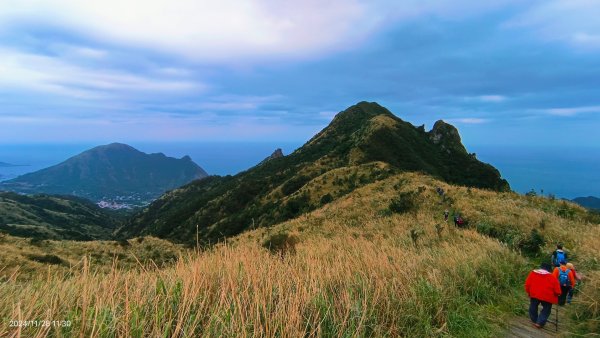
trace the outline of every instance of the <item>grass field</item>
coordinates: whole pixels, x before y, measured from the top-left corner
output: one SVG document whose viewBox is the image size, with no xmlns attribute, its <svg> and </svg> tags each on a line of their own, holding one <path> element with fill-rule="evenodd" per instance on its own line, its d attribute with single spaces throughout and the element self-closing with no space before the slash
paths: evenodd
<svg viewBox="0 0 600 338">
<path fill-rule="evenodd" d="M 13 270 L 0 282 L 0 336 L 51 337 L 148 337 L 249 336 L 286 337 L 322 336 L 326 337 L 407 336 L 496 337 L 503 329 L 504 322 L 522 309 L 522 286 L 527 273 L 549 255 L 556 241 L 564 242 L 580 272 L 589 276 L 577 296 L 571 330 L 583 333 L 597 331 L 599 314 L 600 226 L 594 216 L 574 205 L 539 197 L 531 197 L 451 186 L 420 174 L 399 174 L 360 188 L 310 213 L 284 223 L 247 232 L 222 244 L 196 251 L 177 248 L 179 257 L 175 262 L 160 264 L 137 262 L 136 257 L 144 251 L 143 244 L 131 239 L 129 247 L 113 242 L 88 243 L 52 242 L 38 251 L 79 262 L 75 268 L 53 267 L 35 262 L 29 265 L 30 273 L 19 276 Z M 11 255 L 23 261 L 34 245 L 5 236 L 0 257 Z M 457 229 L 443 221 L 442 213 L 445 208 L 462 214 L 469 222 L 468 229 Z M 69 326 L 10 327 L 11 321 L 43 320 L 70 321 Z M 533 229 L 544 239 L 537 251 L 530 248 Z M 399 199 L 404 209 L 389 210 L 392 199 Z M 119 251 L 118 260 L 109 259 L 108 247 Z M 105 251 L 104 258 L 94 260 L 92 254 Z M 442 199 L 435 190 L 437 186 L 447 191 Z M 169 246 L 160 240 L 144 239 L 153 243 Z M 19 242 L 22 251 L 14 251 Z"/>
</svg>

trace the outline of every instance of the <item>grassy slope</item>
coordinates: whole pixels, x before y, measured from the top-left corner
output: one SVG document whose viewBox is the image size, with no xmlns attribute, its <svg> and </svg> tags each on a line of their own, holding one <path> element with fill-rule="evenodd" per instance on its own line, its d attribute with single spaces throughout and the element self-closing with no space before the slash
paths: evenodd
<svg viewBox="0 0 600 338">
<path fill-rule="evenodd" d="M 69 319 L 74 325 L 61 331 L 65 336 L 80 333 L 86 336 L 240 336 L 244 334 L 271 336 L 495 336 L 500 324 L 513 310 L 521 307 L 513 292 L 520 289 L 527 272 L 533 265 L 498 241 L 471 230 L 444 229 L 442 238 L 438 238 L 435 228 L 445 207 L 459 209 L 475 228 L 478 223 L 489 223 L 496 227 L 516 229 L 511 236 L 525 236 L 544 219 L 543 236 L 565 242 L 581 272 L 597 278 L 600 236 L 599 225 L 587 222 L 585 210 L 568 204 L 571 212 L 560 211 L 563 206 L 560 202 L 451 186 L 418 174 L 400 174 L 358 189 L 319 209 L 290 221 L 270 227 L 250 231 L 199 255 L 192 254 L 172 267 L 161 269 L 127 270 L 93 273 L 87 267 L 67 278 L 59 274 L 44 275 L 45 283 L 10 281 L 0 284 L 0 316 L 5 324 L 10 319 Z M 598 317 L 597 303 L 598 291 L 596 281 L 587 283 L 577 297 L 576 314 L 580 317 L 578 330 L 593 330 Z M 419 208 L 407 214 L 390 214 L 387 209 L 390 199 L 403 191 L 416 191 L 425 186 L 417 197 Z M 284 255 L 273 254 L 262 247 L 265 240 L 278 234 L 287 234 L 298 241 L 294 251 Z M 448 191 L 449 204 L 443 204 L 434 190 L 438 185 Z M 411 228 L 420 233 L 416 247 L 409 236 Z M 26 335 L 45 332 L 40 328 L 22 329 Z M 0 327 L 0 337 L 15 331 L 6 326 Z M 552 244 L 548 243 L 544 250 L 550 252 Z M 585 316 L 597 319 L 583 321 Z"/>
<path fill-rule="evenodd" d="M 111 237 L 111 233 L 119 224 L 118 220 L 106 211 L 89 201 L 71 196 L 37 195 L 28 196 L 7 192 L 0 192 L 0 231 L 16 236 L 36 238 L 82 240 L 107 239 Z"/>
<path fill-rule="evenodd" d="M 63 240 L 64 241 L 30 239 L 15 237 L 0 233 L 0 283 L 8 281 L 15 282 L 26 282 L 40 276 L 46 277 L 48 274 L 56 276 L 64 276 L 80 269 L 85 257 L 92 267 L 100 272 L 111 271 L 113 263 L 117 262 L 118 266 L 128 269 L 139 268 L 149 263 L 164 266 L 175 262 L 185 250 L 180 246 L 164 240 L 148 237 L 131 239 L 127 241 L 95 241 L 83 242 Z"/>
</svg>

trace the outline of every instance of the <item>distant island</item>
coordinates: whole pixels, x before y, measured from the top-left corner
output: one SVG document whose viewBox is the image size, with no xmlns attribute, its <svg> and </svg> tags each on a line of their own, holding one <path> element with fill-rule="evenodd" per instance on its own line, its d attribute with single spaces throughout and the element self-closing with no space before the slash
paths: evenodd
<svg viewBox="0 0 600 338">
<path fill-rule="evenodd" d="M 99 205 L 105 206 L 124 205 L 142 206 L 148 203 L 167 191 L 184 185 L 194 180 L 205 177 L 209 175 L 188 156 L 179 159 L 168 157 L 162 153 L 146 154 L 128 145 L 119 143 L 114 143 L 106 145 L 99 146 L 72 157 L 59 164 L 0 183 L 0 190 L 5 190 L 28 194 L 37 194 L 41 193 L 78 196 L 97 202 L 106 202 Z"/>
<path fill-rule="evenodd" d="M 0 167 L 13 167 L 26 166 L 28 165 L 21 165 L 8 163 L 4 162 L 0 162 Z"/>
<path fill-rule="evenodd" d="M 591 209 L 600 210 L 600 198 L 592 196 L 587 196 L 589 197 L 578 197 L 573 199 L 572 201 L 586 208 Z"/>
</svg>

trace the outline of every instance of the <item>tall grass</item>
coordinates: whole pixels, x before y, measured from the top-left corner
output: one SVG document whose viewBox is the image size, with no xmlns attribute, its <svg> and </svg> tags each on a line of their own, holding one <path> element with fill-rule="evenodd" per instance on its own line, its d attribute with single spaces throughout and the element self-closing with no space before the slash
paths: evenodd
<svg viewBox="0 0 600 338">
<path fill-rule="evenodd" d="M 5 324 L 8 320 L 69 320 L 73 324 L 67 328 L 21 328 L 22 336 L 69 336 L 104 337 L 119 336 L 138 337 L 253 336 L 462 336 L 474 332 L 490 336 L 495 327 L 485 324 L 495 322 L 484 308 L 499 302 L 503 293 L 509 293 L 522 272 L 523 261 L 497 243 L 473 233 L 465 233 L 420 249 L 398 245 L 394 239 L 380 239 L 370 240 L 345 236 L 319 241 L 310 241 L 299 246 L 295 255 L 282 258 L 255 244 L 223 246 L 208 252 L 182 258 L 175 267 L 164 269 L 148 269 L 138 272 L 113 270 L 110 274 L 92 274 L 88 265 L 70 279 L 51 275 L 49 280 L 24 284 L 6 283 L 0 286 L 0 316 Z M 0 336 L 18 336 L 16 329 L 3 325 Z"/>
<path fill-rule="evenodd" d="M 0 337 L 71 337 L 212 337 L 231 336 L 300 337 L 312 336 L 337 337 L 426 337 L 437 336 L 474 337 L 497 336 L 503 322 L 522 306 L 522 285 L 531 263 L 500 241 L 485 236 L 472 229 L 460 230 L 446 224 L 440 238 L 438 231 L 444 208 L 459 210 L 473 224 L 482 221 L 493 221 L 495 226 L 513 228 L 527 234 L 543 220 L 547 220 L 541 232 L 547 239 L 564 241 L 583 272 L 591 271 L 590 276 L 597 276 L 599 226 L 587 223 L 580 218 L 584 211 L 577 209 L 571 220 L 556 215 L 554 202 L 451 186 L 417 174 L 403 174 L 361 188 L 311 213 L 271 228 L 254 230 L 204 252 L 186 252 L 170 268 L 139 264 L 138 269 L 120 268 L 118 264 L 96 270 L 97 261 L 83 260 L 79 270 L 66 275 L 56 272 L 41 275 L 29 281 L 10 279 L 0 284 Z M 582 290 L 578 308 L 580 331 L 589 330 L 598 314 L 594 283 L 587 283 Z M 386 213 L 391 199 L 406 191 L 417 191 L 414 210 L 405 214 Z M 9 320 L 71 320 L 71 327 L 17 328 L 8 326 Z M 263 246 L 275 234 L 287 234 L 295 239 L 295 249 L 281 254 Z M 433 189 L 441 185 L 449 194 L 443 201 Z M 420 235 L 414 242 L 410 235 L 417 228 Z M 585 304 L 583 294 L 591 299 Z"/>
</svg>

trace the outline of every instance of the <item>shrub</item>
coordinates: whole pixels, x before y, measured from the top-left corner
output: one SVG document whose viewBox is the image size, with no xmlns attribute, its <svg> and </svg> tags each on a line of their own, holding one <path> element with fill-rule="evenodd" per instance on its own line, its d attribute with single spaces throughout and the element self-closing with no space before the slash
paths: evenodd
<svg viewBox="0 0 600 338">
<path fill-rule="evenodd" d="M 600 224 L 600 211 L 591 210 L 587 210 L 589 211 L 584 215 L 583 220 L 594 224 Z"/>
<path fill-rule="evenodd" d="M 332 195 L 328 193 L 328 194 L 322 196 L 320 200 L 320 204 L 323 205 L 327 204 L 333 201 L 333 199 Z"/>
<path fill-rule="evenodd" d="M 129 241 L 126 239 L 120 239 L 119 241 L 118 239 L 118 244 L 122 247 L 129 247 L 130 245 Z"/>
<path fill-rule="evenodd" d="M 263 247 L 267 249 L 272 253 L 281 255 L 282 257 L 287 254 L 295 254 L 296 250 L 296 246 L 299 242 L 299 238 L 297 236 L 284 232 L 281 233 L 273 234 L 268 239 L 263 242 Z"/>
<path fill-rule="evenodd" d="M 542 249 L 546 242 L 542 234 L 539 233 L 537 229 L 532 229 L 528 237 L 526 237 L 518 243 L 518 247 L 523 253 L 527 255 L 534 256 L 540 254 Z"/>
<path fill-rule="evenodd" d="M 282 214 L 285 220 L 295 217 L 298 215 L 311 209 L 309 202 L 309 197 L 304 194 L 299 196 L 298 196 L 288 200 L 284 206 L 283 211 L 282 209 Z"/>
<path fill-rule="evenodd" d="M 27 256 L 30 260 L 35 261 L 41 263 L 47 264 L 60 265 L 64 263 L 64 261 L 59 257 L 55 255 L 50 254 L 42 255 L 31 254 Z"/>
<path fill-rule="evenodd" d="M 403 192 L 396 198 L 392 199 L 389 205 L 390 211 L 402 214 L 411 211 L 415 209 L 417 205 L 416 197 L 417 193 L 412 191 L 410 192 Z"/>
<path fill-rule="evenodd" d="M 297 191 L 309 181 L 310 181 L 310 177 L 304 176 L 305 175 L 300 175 L 300 176 L 292 178 L 283 184 L 281 190 L 284 194 L 285 195 L 290 195 Z"/>
<path fill-rule="evenodd" d="M 557 211 L 557 215 L 561 217 L 571 219 L 574 217 L 575 213 L 575 209 L 571 207 L 564 201 L 563 201 Z"/>
<path fill-rule="evenodd" d="M 31 238 L 29 241 L 30 244 L 35 246 L 39 246 L 43 244 L 44 244 L 44 240 L 38 237 L 33 237 L 35 238 Z"/>
</svg>

